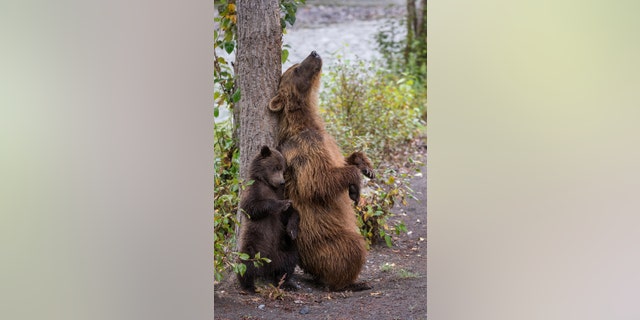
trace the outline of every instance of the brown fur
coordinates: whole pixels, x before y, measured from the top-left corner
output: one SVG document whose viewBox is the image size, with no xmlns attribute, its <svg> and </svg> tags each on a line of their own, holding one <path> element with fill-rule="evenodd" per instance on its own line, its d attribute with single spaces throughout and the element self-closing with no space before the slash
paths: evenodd
<svg viewBox="0 0 640 320">
<path fill-rule="evenodd" d="M 362 172 L 369 177 L 373 176 L 371 164 L 364 154 L 356 153 L 345 159 L 335 140 L 325 130 L 325 126 L 317 111 L 322 59 L 313 51 L 304 61 L 289 68 L 281 77 L 278 92 L 269 105 L 270 110 L 278 113 L 278 148 L 286 159 L 287 167 L 285 174 L 287 196 L 300 214 L 300 231 L 296 242 L 299 251 L 301 267 L 329 286 L 333 290 L 340 290 L 355 282 L 365 261 L 366 255 L 366 246 L 363 238 L 359 233 L 356 223 L 356 218 L 351 202 L 359 199 Z"/>
<path fill-rule="evenodd" d="M 251 261 L 241 262 L 245 264 L 247 270 L 243 276 L 238 275 L 239 282 L 244 289 L 255 290 L 255 278 L 268 278 L 275 286 L 284 275 L 286 288 L 295 288 L 294 284 L 289 281 L 293 273 L 298 260 L 297 250 L 293 240 L 297 237 L 299 216 L 296 210 L 291 207 L 291 201 L 284 199 L 284 179 L 285 161 L 283 156 L 276 150 L 263 146 L 260 152 L 253 160 L 250 166 L 250 179 L 255 181 L 244 192 L 240 203 L 240 207 L 246 215 L 242 217 L 240 237 L 240 252 L 247 253 L 252 259 L 257 252 L 262 257 L 270 258 L 271 262 L 265 264 L 261 267 L 256 267 Z"/>
</svg>

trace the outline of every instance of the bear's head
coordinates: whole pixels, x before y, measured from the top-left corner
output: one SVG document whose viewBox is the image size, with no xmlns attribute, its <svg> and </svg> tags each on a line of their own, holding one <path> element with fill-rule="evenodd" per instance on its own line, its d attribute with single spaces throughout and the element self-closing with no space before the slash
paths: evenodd
<svg viewBox="0 0 640 320">
<path fill-rule="evenodd" d="M 254 180 L 260 180 L 265 182 L 273 188 L 276 189 L 284 186 L 285 182 L 284 175 L 283 175 L 285 168 L 285 160 L 280 152 L 265 145 L 264 145 L 257 156 L 255 157 L 250 166 L 250 178 Z"/>
<path fill-rule="evenodd" d="M 322 65 L 322 58 L 313 50 L 308 57 L 300 63 L 295 64 L 286 70 L 281 76 L 277 94 L 270 102 L 269 109 L 274 112 L 279 112 L 284 109 L 287 112 L 295 111 L 307 107 L 315 106 L 320 85 L 320 80 Z"/>
</svg>

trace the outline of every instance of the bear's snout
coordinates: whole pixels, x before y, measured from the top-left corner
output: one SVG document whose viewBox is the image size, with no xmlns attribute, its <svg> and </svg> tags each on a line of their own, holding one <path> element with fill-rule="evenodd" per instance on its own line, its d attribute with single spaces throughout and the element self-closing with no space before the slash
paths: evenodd
<svg viewBox="0 0 640 320">
<path fill-rule="evenodd" d="M 310 56 L 314 57 L 315 58 L 320 58 L 319 54 L 317 54 L 317 53 L 315 50 L 311 52 Z"/>
</svg>

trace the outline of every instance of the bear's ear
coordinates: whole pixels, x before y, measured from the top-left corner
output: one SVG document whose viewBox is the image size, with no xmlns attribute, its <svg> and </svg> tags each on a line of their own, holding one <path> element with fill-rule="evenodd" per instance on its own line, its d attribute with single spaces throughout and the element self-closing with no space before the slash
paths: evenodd
<svg viewBox="0 0 640 320">
<path fill-rule="evenodd" d="M 262 146 L 260 153 L 261 156 L 266 158 L 267 157 L 271 155 L 271 151 L 269 147 L 267 145 L 263 145 L 265 146 Z"/>
<path fill-rule="evenodd" d="M 269 110 L 274 111 L 272 112 L 277 112 L 282 110 L 284 106 L 284 102 L 280 95 L 281 94 L 278 94 L 270 101 L 269 106 Z"/>
</svg>

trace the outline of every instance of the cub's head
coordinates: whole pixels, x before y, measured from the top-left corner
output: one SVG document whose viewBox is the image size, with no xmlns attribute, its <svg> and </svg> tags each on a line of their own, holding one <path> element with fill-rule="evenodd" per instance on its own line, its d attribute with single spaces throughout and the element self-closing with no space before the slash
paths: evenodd
<svg viewBox="0 0 640 320">
<path fill-rule="evenodd" d="M 319 90 L 322 65 L 322 58 L 313 50 L 308 57 L 300 63 L 294 65 L 285 71 L 281 77 L 277 94 L 271 101 L 269 105 L 269 109 L 274 112 L 281 112 L 284 108 L 285 112 L 294 111 L 308 105 L 313 105 L 317 97 L 318 90 Z"/>
<path fill-rule="evenodd" d="M 250 178 L 256 180 L 260 180 L 265 182 L 273 188 L 283 187 L 285 183 L 283 174 L 285 169 L 285 160 L 280 152 L 265 145 L 261 149 L 259 153 L 253 160 L 250 166 Z"/>
</svg>

